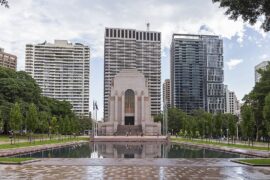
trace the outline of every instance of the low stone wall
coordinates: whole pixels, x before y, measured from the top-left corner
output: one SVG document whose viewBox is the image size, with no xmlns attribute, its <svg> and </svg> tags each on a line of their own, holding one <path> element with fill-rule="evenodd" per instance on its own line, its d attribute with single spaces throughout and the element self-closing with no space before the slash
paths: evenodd
<svg viewBox="0 0 270 180">
<path fill-rule="evenodd" d="M 25 154 L 35 152 L 44 151 L 42 150 L 56 149 L 68 146 L 80 144 L 88 141 L 79 141 L 77 142 L 71 142 L 55 144 L 41 145 L 34 146 L 28 147 L 17 148 L 11 149 L 6 149 L 0 150 L 0 157 L 13 156 L 21 154 Z"/>
<path fill-rule="evenodd" d="M 91 138 L 91 141 L 96 142 L 167 142 L 169 139 L 165 136 L 97 136 L 93 138 Z"/>
</svg>

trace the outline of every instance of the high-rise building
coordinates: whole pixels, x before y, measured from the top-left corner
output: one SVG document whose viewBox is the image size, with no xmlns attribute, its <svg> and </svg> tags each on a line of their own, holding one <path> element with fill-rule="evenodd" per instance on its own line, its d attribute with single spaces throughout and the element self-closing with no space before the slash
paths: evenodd
<svg viewBox="0 0 270 180">
<path fill-rule="evenodd" d="M 171 99 L 170 101 L 171 97 L 171 92 L 170 94 L 171 90 L 170 79 L 166 79 L 163 84 L 163 105 L 166 105 L 169 109 L 171 106 Z"/>
<path fill-rule="evenodd" d="M 269 61 L 264 61 L 255 66 L 255 83 L 259 82 L 261 77 L 260 73 L 256 72 L 260 69 L 265 70 L 267 66 L 269 63 Z"/>
<path fill-rule="evenodd" d="M 173 33 L 171 47 L 171 102 L 173 107 L 179 108 L 188 113 L 190 113 L 194 110 L 198 109 L 202 109 L 211 113 L 224 112 L 225 100 L 223 82 L 223 41 L 218 36 L 206 35 L 176 34 Z"/>
<path fill-rule="evenodd" d="M 73 110 L 77 115 L 82 116 L 89 116 L 89 82 L 90 60 L 90 51 L 89 47 L 79 43 L 72 44 L 65 40 L 55 40 L 54 44 L 45 42 L 40 44 L 26 44 L 26 70 L 36 81 L 42 90 L 42 94 L 48 97 L 54 98 L 60 100 L 65 100 L 71 103 Z"/>
<path fill-rule="evenodd" d="M 0 66 L 12 69 L 16 71 L 17 65 L 17 56 L 4 52 L 4 49 L 2 48 L 0 48 Z"/>
<path fill-rule="evenodd" d="M 227 85 L 225 85 L 225 94 L 226 102 L 225 109 L 225 113 L 230 113 L 238 116 L 240 112 L 240 103 L 236 96 L 235 92 L 229 90 Z"/>
<path fill-rule="evenodd" d="M 108 99 L 110 91 L 112 80 L 116 74 L 120 72 L 120 70 L 125 69 L 134 69 L 136 68 L 139 72 L 143 73 L 146 78 L 148 83 L 149 93 L 151 101 L 151 115 L 156 115 L 160 113 L 161 95 L 161 33 L 152 31 L 140 31 L 133 29 L 106 28 L 105 31 L 104 58 L 104 120 L 108 121 L 109 104 Z"/>
</svg>

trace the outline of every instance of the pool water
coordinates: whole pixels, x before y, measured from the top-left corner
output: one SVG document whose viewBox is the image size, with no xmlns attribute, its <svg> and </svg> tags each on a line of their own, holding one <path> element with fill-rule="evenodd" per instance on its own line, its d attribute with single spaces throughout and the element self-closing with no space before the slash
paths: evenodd
<svg viewBox="0 0 270 180">
<path fill-rule="evenodd" d="M 57 149 L 53 149 L 32 153 L 24 154 L 15 157 L 24 157 L 47 158 L 243 158 L 247 156 L 243 155 L 214 150 L 212 150 L 191 146 L 175 144 L 160 143 L 154 142 L 150 143 L 130 142 L 121 142 L 117 143 L 84 143 L 77 145 L 69 146 Z"/>
</svg>

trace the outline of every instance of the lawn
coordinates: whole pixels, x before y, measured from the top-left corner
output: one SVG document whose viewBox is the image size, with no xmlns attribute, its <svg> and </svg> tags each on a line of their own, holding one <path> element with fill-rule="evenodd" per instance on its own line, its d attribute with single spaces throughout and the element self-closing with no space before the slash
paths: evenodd
<svg viewBox="0 0 270 180">
<path fill-rule="evenodd" d="M 201 144 L 217 146 L 224 147 L 229 147 L 243 149 L 260 150 L 266 150 L 267 152 L 268 148 L 267 147 L 255 146 L 250 146 L 242 144 L 231 144 L 221 143 L 213 141 L 197 140 L 198 139 L 194 140 L 182 138 L 171 138 L 173 142 L 186 142 L 196 144 Z"/>
<path fill-rule="evenodd" d="M 270 158 L 265 158 L 263 159 L 247 159 L 235 160 L 232 162 L 236 162 L 245 164 L 255 166 L 270 166 Z"/>
<path fill-rule="evenodd" d="M 67 138 L 60 140 L 55 139 L 49 140 L 45 140 L 41 141 L 39 140 L 31 143 L 29 142 L 22 142 L 14 144 L 0 144 L 0 149 L 9 149 L 18 148 L 34 146 L 40 145 L 57 144 L 69 142 L 74 142 L 78 141 L 89 140 L 89 138 L 87 137 L 78 137 L 76 138 L 70 138 L 72 139 Z"/>
<path fill-rule="evenodd" d="M 34 158 L 21 158 L 7 157 L 0 157 L 0 165 L 1 163 L 4 164 L 18 164 L 22 163 L 26 161 L 34 160 Z"/>
</svg>

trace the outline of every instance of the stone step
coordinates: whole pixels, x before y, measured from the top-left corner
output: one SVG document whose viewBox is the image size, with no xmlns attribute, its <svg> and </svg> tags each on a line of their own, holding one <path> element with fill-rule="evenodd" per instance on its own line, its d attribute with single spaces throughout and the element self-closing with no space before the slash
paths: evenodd
<svg viewBox="0 0 270 180">
<path fill-rule="evenodd" d="M 127 135 L 127 134 L 132 136 L 141 135 L 142 131 L 142 126 L 140 125 L 118 125 L 117 127 L 117 131 L 116 135 Z"/>
</svg>

